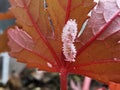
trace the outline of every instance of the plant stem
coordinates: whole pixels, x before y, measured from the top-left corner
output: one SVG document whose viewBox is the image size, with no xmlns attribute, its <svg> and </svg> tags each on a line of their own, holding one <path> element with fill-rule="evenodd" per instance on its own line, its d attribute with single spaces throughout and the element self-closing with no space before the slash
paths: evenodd
<svg viewBox="0 0 120 90">
<path fill-rule="evenodd" d="M 87 77 L 85 77 L 83 84 L 82 90 L 90 90 L 91 78 Z"/>
<path fill-rule="evenodd" d="M 68 74 L 65 69 L 62 69 L 60 75 L 60 87 L 61 89 L 59 90 L 67 90 L 67 84 L 68 86 L 67 82 L 67 78 Z"/>
<path fill-rule="evenodd" d="M 66 13 L 65 24 L 68 20 L 70 15 L 71 4 L 72 0 L 68 0 L 67 9 L 66 8 Z"/>
</svg>

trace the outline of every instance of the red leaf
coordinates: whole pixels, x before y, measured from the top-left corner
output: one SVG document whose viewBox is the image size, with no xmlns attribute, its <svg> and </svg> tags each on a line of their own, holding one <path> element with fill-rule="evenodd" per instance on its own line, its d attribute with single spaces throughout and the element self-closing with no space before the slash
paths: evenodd
<svg viewBox="0 0 120 90">
<path fill-rule="evenodd" d="M 109 85 L 110 90 L 120 90 L 120 84 L 118 83 L 110 82 Z"/>
<path fill-rule="evenodd" d="M 110 1 L 105 1 L 107 2 L 101 1 L 100 1 L 97 7 L 97 9 L 95 9 L 92 11 L 92 15 L 90 20 L 89 21 L 89 27 L 93 28 L 92 29 L 93 34 L 96 35 L 101 29 L 99 28 L 101 28 L 113 18 L 113 15 L 114 17 L 116 13 L 119 12 L 120 7 L 118 7 L 119 5 L 120 4 L 116 2 L 118 1 L 112 0 Z M 103 35 L 101 35 L 96 39 L 103 40 L 109 36 L 120 30 L 120 18 L 118 15 L 112 22 L 107 29 L 108 30 L 106 30 L 101 34 Z"/>
<path fill-rule="evenodd" d="M 12 5 L 16 7 L 19 6 L 20 7 L 24 7 L 24 5 L 22 1 L 23 0 L 9 0 L 11 4 Z M 24 0 L 24 1 L 28 7 L 28 5 L 29 5 L 31 0 Z"/>
<path fill-rule="evenodd" d="M 100 1 L 96 9 L 93 10 L 92 15 L 90 19 L 86 28 L 82 34 L 79 38 L 79 45 L 77 61 L 73 64 L 75 66 L 76 70 L 74 68 L 73 72 L 80 73 L 84 73 L 82 74 L 87 75 L 93 78 L 101 81 L 105 83 L 109 83 L 109 81 L 111 81 L 120 82 L 120 77 L 119 79 L 120 71 L 119 73 L 120 67 L 119 69 L 120 61 L 120 46 L 119 42 L 120 38 L 120 30 L 117 28 L 120 28 L 119 25 L 119 15 L 120 11 L 118 11 L 117 5 L 116 1 L 112 0 L 114 1 L 106 1 L 103 5 L 103 1 Z M 114 10 L 114 14 L 111 14 L 113 15 L 109 17 L 109 21 L 106 21 L 106 23 L 104 18 L 103 20 L 105 14 L 103 14 L 109 11 L 109 12 L 113 12 Z M 106 9 L 106 7 L 111 7 L 111 9 Z M 97 30 L 96 34 L 92 31 Z M 95 28 L 93 27 L 97 27 L 97 29 Z M 112 8 L 112 11 L 111 10 Z"/>
<path fill-rule="evenodd" d="M 55 32 L 54 30 L 55 34 L 55 37 L 59 39 L 61 39 L 61 34 L 59 33 L 62 33 L 62 28 L 63 30 L 64 25 L 68 20 L 69 19 L 75 19 L 78 24 L 78 32 L 81 29 L 82 25 L 87 18 L 88 18 L 88 14 L 93 7 L 94 7 L 96 3 L 93 2 L 93 0 L 63 0 L 65 1 L 57 0 L 52 0 L 52 3 L 51 0 L 46 0 L 48 7 L 47 9 L 54 26 Z"/>
<path fill-rule="evenodd" d="M 110 81 L 119 82 L 120 82 L 120 77 L 119 79 L 120 73 L 120 43 L 119 16 L 120 11 L 119 10 L 119 2 L 113 0 L 104 2 L 100 1 L 97 8 L 93 10 L 92 15 L 87 26 L 84 31 L 78 39 L 77 37 L 77 42 L 75 42 L 77 53 L 76 61 L 74 62 L 65 62 L 65 58 L 62 52 L 62 45 L 61 38 L 62 30 L 64 26 L 65 23 L 71 18 L 76 20 L 78 24 L 78 29 L 82 28 L 83 23 L 88 17 L 87 15 L 92 8 L 94 7 L 95 3 L 91 0 L 85 0 L 83 1 L 81 0 L 77 3 L 77 0 L 65 0 L 62 2 L 59 0 L 52 0 L 52 3 L 50 0 L 46 0 L 44 3 L 45 0 L 34 0 L 36 1 L 30 0 L 22 0 L 16 3 L 15 0 L 11 0 L 11 4 L 12 4 L 11 10 L 17 19 L 17 24 L 23 29 L 15 31 L 14 31 L 10 29 L 8 33 L 9 33 L 9 38 L 11 43 L 14 43 L 9 46 L 11 47 L 15 46 L 17 50 L 13 49 L 11 49 L 15 52 L 11 52 L 11 55 L 15 57 L 20 61 L 22 61 L 28 64 L 29 66 L 34 67 L 38 67 L 38 68 L 43 70 L 59 72 L 61 73 L 61 77 L 63 81 L 62 85 L 63 85 L 62 89 L 65 90 L 64 80 L 66 82 L 65 78 L 62 78 L 62 76 L 66 77 L 68 73 L 72 73 L 84 75 L 89 76 L 97 80 L 99 80 L 108 84 Z M 109 13 L 113 13 L 111 14 L 108 16 Z M 18 36 L 17 37 L 17 33 L 19 32 Z M 67 9 L 64 8 L 67 7 Z M 112 9 L 107 9 L 110 8 Z"/>
<path fill-rule="evenodd" d="M 29 64 L 27 65 L 31 67 L 36 67 L 40 68 L 39 67 L 43 70 L 47 70 L 52 71 L 56 70 L 53 68 L 52 70 L 48 70 L 51 69 L 53 67 L 51 63 L 50 65 L 50 61 L 43 56 L 35 50 L 36 46 L 34 41 L 33 41 L 32 37 L 27 34 L 26 32 L 21 29 L 20 30 L 17 26 L 15 29 L 9 29 L 8 33 L 9 37 L 10 40 L 8 44 L 11 48 L 11 52 L 10 55 L 13 56 L 18 57 L 17 59 L 21 61 L 21 62 L 25 62 Z M 41 60 L 41 62 L 38 61 Z"/>
<path fill-rule="evenodd" d="M 32 37 L 29 36 L 26 32 L 21 29 L 20 30 L 17 26 L 14 31 L 14 29 L 9 30 L 8 33 L 10 36 L 8 37 L 12 39 L 9 40 L 15 40 L 14 43 L 15 41 L 17 45 L 18 43 L 19 47 L 18 48 L 14 46 L 12 49 L 12 52 L 19 52 L 21 47 L 24 48 L 29 49 L 27 50 L 32 50 L 34 46 L 34 42 L 32 38 Z M 9 47 L 10 45 L 12 48 L 13 44 L 12 46 L 13 43 L 12 42 L 14 41 L 10 41 L 9 43 Z M 16 39 L 14 39 L 14 38 L 15 38 Z M 19 51 L 16 51 L 17 50 Z"/>
</svg>

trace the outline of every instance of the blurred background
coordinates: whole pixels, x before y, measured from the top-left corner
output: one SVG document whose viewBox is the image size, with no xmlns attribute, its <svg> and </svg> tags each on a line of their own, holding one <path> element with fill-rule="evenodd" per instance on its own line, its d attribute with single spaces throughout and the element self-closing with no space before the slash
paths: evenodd
<svg viewBox="0 0 120 90">
<path fill-rule="evenodd" d="M 0 56 L 0 76 L 1 80 L 0 81 L 4 83 L 6 83 L 8 79 L 9 74 L 13 73 L 11 72 L 14 71 L 15 71 L 19 73 L 20 71 L 21 73 L 21 71 L 25 66 L 25 65 L 21 63 L 17 63 L 16 60 L 10 57 L 9 56 L 7 52 L 5 53 L 1 53 Z M 7 28 L 15 23 L 15 19 L 9 19 L 7 20 L 0 20 L 0 34 L 2 34 L 4 30 L 8 29 Z M 7 11 L 10 6 L 8 0 L 0 0 L 0 12 L 3 13 Z"/>
</svg>

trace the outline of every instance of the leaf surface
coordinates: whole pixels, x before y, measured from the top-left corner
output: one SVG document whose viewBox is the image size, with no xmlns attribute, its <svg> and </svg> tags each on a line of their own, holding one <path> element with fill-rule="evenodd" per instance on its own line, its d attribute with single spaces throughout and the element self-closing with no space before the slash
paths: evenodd
<svg viewBox="0 0 120 90">
<path fill-rule="evenodd" d="M 110 82 L 109 85 L 110 90 L 120 90 L 120 84 L 118 83 Z"/>
<path fill-rule="evenodd" d="M 93 35 L 94 34 L 95 36 L 98 31 L 99 33 L 100 28 L 110 21 L 113 16 L 118 12 L 119 12 L 120 6 L 119 8 L 119 3 L 116 2 L 118 1 L 112 0 L 110 1 L 108 0 L 106 2 L 104 1 L 100 1 L 100 3 L 98 5 L 97 9 L 95 9 L 92 11 L 92 15 L 90 20 L 89 21 L 90 25 L 89 23 L 90 27 L 92 25 L 91 29 L 92 28 Z M 116 17 L 116 18 L 112 23 L 103 34 L 98 37 L 97 39 L 102 40 L 103 40 L 114 33 L 120 30 L 120 16 Z"/>
<path fill-rule="evenodd" d="M 51 71 L 51 67 L 48 66 L 48 63 L 49 59 L 47 62 L 47 59 L 41 55 L 41 54 L 37 52 L 35 42 L 34 42 L 32 37 L 27 34 L 26 32 L 21 29 L 20 30 L 17 26 L 15 29 L 9 29 L 8 33 L 9 35 L 10 40 L 8 44 L 11 48 L 11 52 L 10 54 L 11 56 L 15 56 L 18 60 L 19 61 L 20 59 L 20 61 L 28 64 L 28 66 L 33 67 L 37 67 L 43 70 L 46 70 Z M 53 72 L 55 69 L 52 69 Z"/>
<path fill-rule="evenodd" d="M 79 32 L 82 26 L 82 25 L 87 18 L 88 18 L 88 14 L 93 7 L 94 7 L 96 3 L 93 2 L 93 0 L 63 0 L 65 1 L 57 0 L 46 0 L 47 6 L 48 6 L 47 8 L 47 12 L 48 12 L 53 24 L 54 30 L 54 36 L 55 40 L 53 39 L 54 40 L 49 40 L 49 41 L 53 47 L 55 51 L 60 59 L 64 59 L 61 56 L 62 46 L 61 38 L 62 30 L 65 24 L 68 19 L 75 19 L 78 24 L 78 32 Z"/>
<path fill-rule="evenodd" d="M 21 1 L 16 3 L 16 0 L 10 0 L 12 7 L 10 8 L 13 13 L 17 19 L 17 23 L 22 29 L 20 30 L 19 28 L 14 30 L 9 29 L 8 35 L 9 33 L 10 42 L 9 42 L 10 47 L 13 47 L 12 50 L 13 52 L 9 53 L 13 56 L 18 58 L 18 61 L 22 61 L 28 63 L 29 66 L 35 66 L 43 70 L 55 71 L 54 66 L 53 69 L 51 69 L 48 64 L 49 63 L 55 65 L 56 63 L 56 61 L 54 59 L 54 55 L 51 54 L 51 52 L 52 50 L 47 49 L 50 47 L 51 48 L 48 44 L 48 42 L 46 38 L 42 35 L 45 35 L 45 30 L 48 29 L 49 31 L 49 24 L 43 24 L 45 23 L 43 22 L 45 21 L 40 19 L 44 19 L 46 20 L 45 22 L 46 23 L 47 20 L 45 18 L 43 13 L 41 12 L 44 12 L 44 8 L 42 7 L 43 3 L 43 0 L 39 0 L 33 1 L 26 0 L 25 2 L 21 0 Z M 29 35 L 32 39 L 32 40 L 26 36 L 27 35 Z M 39 28 L 39 25 L 40 25 L 41 28 Z M 14 49 L 14 47 L 15 47 L 17 48 Z M 13 44 L 13 45 L 11 44 L 12 42 Z M 40 24 L 38 24 L 39 22 Z M 39 64 L 38 62 L 39 60 Z"/>
<path fill-rule="evenodd" d="M 120 18 L 119 14 L 120 12 L 118 7 L 118 3 L 114 0 L 110 1 L 105 1 L 105 2 L 101 0 L 98 5 L 96 9 L 93 9 L 91 17 L 88 22 L 88 24 L 86 28 L 82 34 L 79 38 L 79 43 L 80 47 L 78 50 L 78 54 L 77 61 L 72 65 L 76 66 L 73 68 L 76 68 L 75 72 L 78 73 L 79 70 L 79 73 L 84 73 L 82 74 L 87 75 L 93 78 L 108 84 L 110 82 L 108 81 L 120 82 L 120 77 L 119 79 L 120 71 L 119 64 L 120 66 L 120 46 L 119 42 L 120 38 L 120 24 L 119 20 Z M 113 14 L 111 14 L 108 16 L 108 12 Z M 112 8 L 110 9 L 108 9 L 108 8 Z M 107 8 L 106 10 L 106 6 Z M 106 17 L 107 15 L 108 17 Z"/>
<path fill-rule="evenodd" d="M 62 33 L 62 30 L 64 25 L 68 19 L 76 19 L 76 20 L 78 24 L 78 31 L 80 31 L 80 30 L 82 26 L 82 25 L 87 18 L 88 18 L 88 14 L 90 11 L 95 5 L 96 4 L 92 1 L 94 0 L 63 0 L 65 1 L 57 0 L 46 0 L 48 7 L 47 9 L 50 15 L 51 20 L 52 18 L 54 28 L 55 30 L 55 34 L 58 39 L 61 39 L 61 37 L 60 33 Z"/>
<path fill-rule="evenodd" d="M 38 0 L 34 1 L 30 0 L 24 0 L 26 1 L 20 0 L 22 1 L 17 2 L 17 0 L 10 0 L 10 2 L 12 6 L 10 9 L 13 13 L 17 19 L 17 25 L 18 23 L 19 27 L 22 27 L 22 31 L 23 30 L 32 37 L 35 44 L 33 50 L 32 48 L 32 53 L 33 51 L 36 53 L 49 59 L 52 63 L 52 64 L 56 64 L 57 63 L 59 67 L 59 63 L 61 63 L 60 59 L 62 59 L 62 50 L 61 33 L 62 29 L 65 23 L 65 19 L 66 11 L 60 3 L 60 1 L 56 0 L 52 1 L 52 3 L 48 1 L 46 2 L 48 7 L 43 7 L 45 4 L 44 0 Z M 76 1 L 72 1 L 73 5 L 72 9 L 70 10 L 75 9 L 76 11 L 82 10 L 80 8 L 82 8 L 86 7 L 87 9 L 85 13 L 86 17 L 85 15 L 84 20 L 85 20 L 89 11 L 94 7 L 95 3 L 94 3 L 90 1 L 87 3 L 89 3 L 87 6 L 84 2 L 82 6 L 78 5 L 83 3 L 80 0 L 80 3 L 76 6 L 81 7 L 78 9 L 80 10 L 76 10 L 76 9 L 75 5 Z M 26 42 L 22 42 L 16 38 L 15 37 L 13 41 L 12 39 L 12 44 L 14 42 L 18 44 L 17 42 L 19 41 L 19 46 Z M 57 15 L 59 15 L 60 12 L 62 16 L 58 17 L 58 16 L 56 18 L 55 14 Z M 59 20 L 60 20 L 59 24 L 56 25 L 56 21 Z M 9 35 L 11 40 L 12 38 L 13 40 L 12 35 Z M 77 16 L 73 16 L 73 18 L 79 17 Z M 55 37 L 54 39 L 53 35 L 55 32 Z M 66 2 L 62 4 L 66 4 L 67 7 L 67 3 Z M 53 5 L 58 5 L 54 7 L 53 6 Z M 57 35 L 59 38 L 56 37 Z M 54 17 L 54 18 L 51 17 L 55 16 Z M 16 34 L 15 31 L 14 34 Z M 11 34 L 12 34 L 13 33 L 8 33 Z M 15 54 L 16 53 L 12 52 L 13 53 Z M 52 10 L 55 9 L 54 11 Z M 59 8 L 59 13 L 58 11 Z M 10 31 L 12 32 L 11 29 Z M 11 55 L 14 56 L 13 54 Z M 85 6 L 83 5 L 85 4 Z M 71 10 L 70 12 L 72 12 Z M 79 11 L 81 12 L 83 11 Z M 53 27 L 52 25 L 53 23 Z M 54 32 L 53 31 L 54 28 Z M 52 38 L 51 36 L 52 34 Z M 24 48 L 26 48 L 25 46 Z M 48 10 L 45 10 L 46 9 Z M 22 41 L 22 38 L 21 39 Z M 28 44 L 29 46 L 29 43 Z"/>
<path fill-rule="evenodd" d="M 119 12 L 120 14 L 119 7 L 119 2 L 114 0 L 109 1 L 109 0 L 104 2 L 101 0 L 98 5 L 96 9 L 93 9 L 91 18 L 89 20 L 87 25 L 85 29 L 79 38 L 77 38 L 75 44 L 77 51 L 77 53 L 76 62 L 65 62 L 64 60 L 65 58 L 62 52 L 62 45 L 61 38 L 62 30 L 65 24 L 68 19 L 75 19 L 78 24 L 78 31 L 80 30 L 82 26 L 84 21 L 88 18 L 88 14 L 90 10 L 94 7 L 95 3 L 91 0 L 63 0 L 65 1 L 57 0 L 34 0 L 36 1 L 30 0 L 23 0 L 16 2 L 18 0 L 10 0 L 12 6 L 10 9 L 16 17 L 19 28 L 14 30 L 9 29 L 9 33 L 8 31 L 10 41 L 9 42 L 9 46 L 10 46 L 12 50 L 9 54 L 15 57 L 20 61 L 27 63 L 29 67 L 37 67 L 40 69 L 55 72 L 62 72 L 60 71 L 66 69 L 67 72 L 72 73 L 89 76 L 95 79 L 103 82 L 109 84 L 110 81 L 116 82 L 120 82 L 120 77 L 119 79 L 120 73 L 120 38 L 120 22 Z M 16 47 L 15 49 L 12 47 Z"/>
</svg>

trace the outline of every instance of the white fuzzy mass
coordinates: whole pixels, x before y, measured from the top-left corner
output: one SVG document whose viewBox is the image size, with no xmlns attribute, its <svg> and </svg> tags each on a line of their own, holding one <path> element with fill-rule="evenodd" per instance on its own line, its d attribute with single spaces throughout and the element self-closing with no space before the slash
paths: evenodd
<svg viewBox="0 0 120 90">
<path fill-rule="evenodd" d="M 75 61 L 76 53 L 77 53 L 75 47 L 73 43 L 74 43 L 77 33 L 77 23 L 75 22 L 76 21 L 71 19 L 69 20 L 68 21 L 65 26 L 64 26 L 62 35 L 63 49 L 63 54 L 64 54 L 66 59 L 64 60 L 67 61 L 74 62 Z"/>
</svg>

